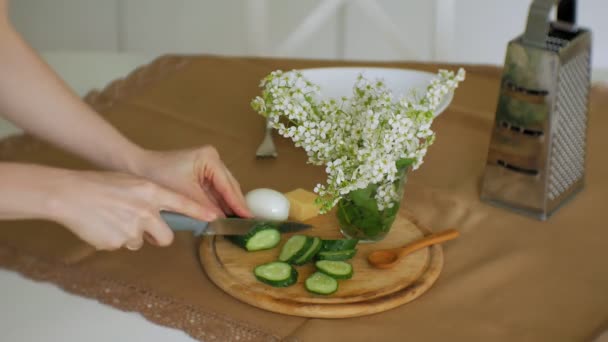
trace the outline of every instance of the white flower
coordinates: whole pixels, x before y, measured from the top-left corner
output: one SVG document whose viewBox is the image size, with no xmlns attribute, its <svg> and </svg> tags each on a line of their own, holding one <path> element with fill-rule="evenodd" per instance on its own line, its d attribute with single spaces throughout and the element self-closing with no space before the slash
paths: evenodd
<svg viewBox="0 0 608 342">
<path fill-rule="evenodd" d="M 318 194 L 322 213 L 330 210 L 344 196 L 355 190 L 365 188 L 372 183 L 378 185 L 375 196 L 379 210 L 392 208 L 399 199 L 398 183 L 400 170 L 396 167 L 400 160 L 411 160 L 413 171 L 421 165 L 428 148 L 434 140 L 434 133 L 431 129 L 433 113 L 447 94 L 455 89 L 465 76 L 464 70 L 460 69 L 455 75 L 452 71 L 440 70 L 437 77 L 431 81 L 425 93 L 397 99 L 381 80 L 371 81 L 360 75 L 353 86 L 352 96 L 318 101 L 319 87 L 308 81 L 298 71 L 284 72 L 277 69 L 261 81 L 262 95 L 253 99 L 251 105 L 254 110 L 266 117 L 279 134 L 292 140 L 297 147 L 302 147 L 308 155 L 309 163 L 316 165 L 325 165 L 327 184 L 318 184 L 313 191 Z M 280 121 L 281 116 L 291 123 L 286 126 Z"/>
</svg>

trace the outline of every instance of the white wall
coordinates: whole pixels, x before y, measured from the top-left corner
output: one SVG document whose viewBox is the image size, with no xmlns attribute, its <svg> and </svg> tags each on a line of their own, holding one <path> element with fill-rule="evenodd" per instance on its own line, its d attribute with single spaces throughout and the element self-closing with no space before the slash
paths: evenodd
<svg viewBox="0 0 608 342">
<path fill-rule="evenodd" d="M 114 0 L 9 0 L 9 9 L 11 18 L 15 26 L 36 49 L 43 50 L 74 49 L 110 50 L 114 51 L 118 49 L 117 41 L 119 24 L 118 11 L 118 1 Z"/>
<path fill-rule="evenodd" d="M 341 0 L 82 0 L 11 0 L 11 16 L 17 28 L 37 50 L 98 50 L 124 52 L 163 53 L 208 53 L 238 55 L 279 55 L 299 57 L 393 60 L 436 60 L 460 62 L 502 64 L 507 41 L 523 31 L 530 0 L 342 0 L 345 6 L 340 7 L 314 30 L 313 34 L 293 49 L 286 51 L 277 51 L 289 35 L 315 7 L 322 5 L 330 7 Z M 608 68 L 608 23 L 605 19 L 608 9 L 608 0 L 580 0 L 578 19 L 582 26 L 591 28 L 594 34 L 593 61 L 595 67 Z M 399 36 L 387 34 L 383 29 L 388 25 L 379 25 L 372 20 L 375 12 L 369 8 L 363 8 L 362 4 L 378 3 L 389 20 L 379 20 L 385 24 L 392 21 Z M 252 34 L 258 30 L 268 35 Z"/>
</svg>

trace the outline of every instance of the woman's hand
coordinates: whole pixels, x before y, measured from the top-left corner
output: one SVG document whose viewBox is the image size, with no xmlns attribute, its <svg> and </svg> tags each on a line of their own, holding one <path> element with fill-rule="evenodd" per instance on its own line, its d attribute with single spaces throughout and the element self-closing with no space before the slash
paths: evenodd
<svg viewBox="0 0 608 342">
<path fill-rule="evenodd" d="M 143 244 L 144 238 L 154 245 L 168 246 L 173 241 L 173 233 L 160 216 L 160 210 L 170 210 L 203 220 L 210 220 L 215 217 L 190 198 L 167 189 L 142 178 L 117 173 L 71 171 L 63 171 L 54 178 L 50 189 L 52 193 L 49 202 L 50 218 L 64 225 L 79 237 L 100 250 L 114 250 L 123 247 L 133 250 L 139 249 Z"/>
<path fill-rule="evenodd" d="M 236 215 L 242 217 L 252 217 L 251 213 L 247 206 L 239 184 L 221 160 L 217 151 L 211 146 L 205 146 L 197 149 L 163 152 L 145 151 L 137 164 L 135 172 L 141 176 L 175 191 L 188 196 L 196 201 L 202 208 L 204 215 L 213 218 L 227 215 Z"/>
</svg>

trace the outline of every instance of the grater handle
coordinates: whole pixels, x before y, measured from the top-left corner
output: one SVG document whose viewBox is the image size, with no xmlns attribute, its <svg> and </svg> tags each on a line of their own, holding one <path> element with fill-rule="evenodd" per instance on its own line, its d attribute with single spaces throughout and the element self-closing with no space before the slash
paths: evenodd
<svg viewBox="0 0 608 342">
<path fill-rule="evenodd" d="M 549 24 L 549 14 L 554 5 L 558 4 L 558 10 L 557 17 L 559 21 L 565 22 L 574 25 L 576 20 L 576 0 L 534 0 L 531 4 L 527 22 L 526 30 L 523 37 L 525 43 L 544 48 L 550 25 Z"/>
<path fill-rule="evenodd" d="M 572 25 L 576 25 L 576 18 L 577 0 L 561 0 L 558 6 L 557 13 L 557 19 L 558 21 L 567 23 Z"/>
</svg>

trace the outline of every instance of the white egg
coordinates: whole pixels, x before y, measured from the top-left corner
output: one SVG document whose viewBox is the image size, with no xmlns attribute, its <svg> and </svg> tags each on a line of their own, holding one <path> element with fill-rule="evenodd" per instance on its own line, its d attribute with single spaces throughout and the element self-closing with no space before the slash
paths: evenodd
<svg viewBox="0 0 608 342">
<path fill-rule="evenodd" d="M 249 192 L 245 195 L 246 202 L 254 217 L 269 220 L 286 220 L 288 217 L 290 204 L 287 198 L 281 193 L 272 189 L 260 188 L 261 189 L 256 189 Z"/>
</svg>

